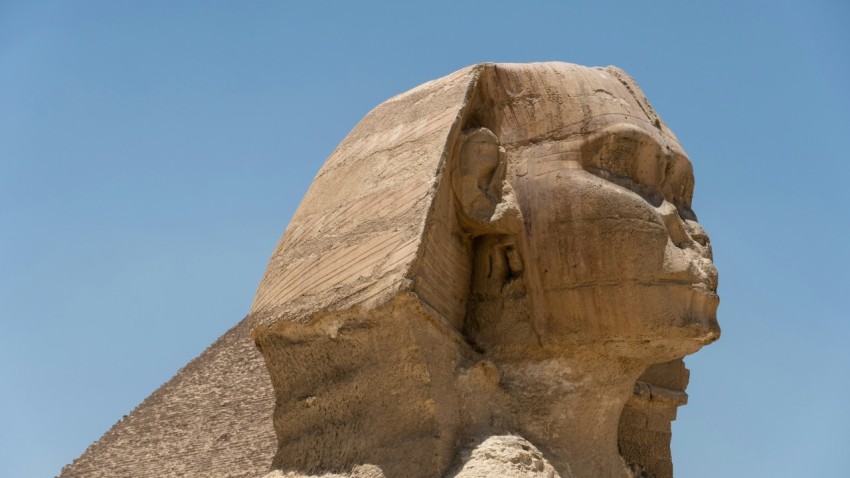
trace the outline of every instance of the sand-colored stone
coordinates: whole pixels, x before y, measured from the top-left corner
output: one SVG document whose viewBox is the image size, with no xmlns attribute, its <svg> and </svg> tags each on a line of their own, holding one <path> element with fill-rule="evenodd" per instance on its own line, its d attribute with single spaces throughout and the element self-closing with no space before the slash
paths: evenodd
<svg viewBox="0 0 850 478">
<path fill-rule="evenodd" d="M 718 338 L 716 280 L 708 239 L 690 208 L 694 182 L 691 164 L 672 132 L 661 121 L 632 79 L 616 68 L 590 68 L 563 63 L 475 65 L 397 96 L 376 107 L 347 136 L 321 169 L 273 254 L 249 315 L 223 347 L 214 345 L 63 471 L 63 476 L 363 476 L 408 477 L 539 476 L 586 477 L 672 476 L 669 423 L 685 400 L 688 373 L 680 359 Z M 231 440 L 225 451 L 207 442 L 222 435 Z M 247 344 L 249 328 L 265 365 Z"/>
</svg>

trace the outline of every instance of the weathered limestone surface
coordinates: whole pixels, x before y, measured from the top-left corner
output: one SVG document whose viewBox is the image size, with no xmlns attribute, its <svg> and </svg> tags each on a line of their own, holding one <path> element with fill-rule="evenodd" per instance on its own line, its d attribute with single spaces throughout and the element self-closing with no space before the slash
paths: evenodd
<svg viewBox="0 0 850 478">
<path fill-rule="evenodd" d="M 423 85 L 380 104 L 353 129 L 323 166 L 271 257 L 248 318 L 177 375 L 62 472 L 64 476 L 471 477 L 478 476 L 671 477 L 670 423 L 686 398 L 688 374 L 681 359 L 718 338 L 716 276 L 708 240 L 690 207 L 694 182 L 689 158 L 630 77 L 617 68 L 590 68 L 563 63 L 476 65 Z"/>
</svg>

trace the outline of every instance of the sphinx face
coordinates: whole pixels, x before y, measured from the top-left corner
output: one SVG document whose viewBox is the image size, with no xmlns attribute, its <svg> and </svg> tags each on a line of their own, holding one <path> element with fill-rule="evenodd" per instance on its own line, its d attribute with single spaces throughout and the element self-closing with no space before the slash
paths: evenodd
<svg viewBox="0 0 850 478">
<path fill-rule="evenodd" d="M 715 314 L 718 303 L 716 270 L 713 264 L 709 239 L 690 207 L 694 181 L 691 164 L 676 140 L 635 122 L 624 122 L 611 115 L 607 121 L 597 121 L 595 129 L 564 141 L 540 155 L 526 149 L 525 170 L 515 178 L 518 199 L 525 220 L 522 241 L 529 266 L 529 283 L 533 314 L 542 315 L 543 333 L 549 340 L 606 344 L 619 354 L 641 356 L 645 354 L 676 355 L 691 353 L 720 336 Z"/>
<path fill-rule="evenodd" d="M 512 152 L 522 163 L 511 180 L 523 221 L 517 236 L 522 259 L 511 256 L 512 240 L 486 241 L 485 254 L 479 258 L 477 269 L 485 271 L 483 290 L 493 287 L 486 284 L 496 275 L 496 288 L 507 301 L 521 289 L 524 293 L 538 338 L 549 344 L 589 345 L 617 355 L 663 362 L 689 354 L 720 337 L 715 313 L 718 305 L 717 280 L 709 239 L 690 207 L 694 180 L 691 164 L 676 141 L 631 123 L 610 122 L 587 135 L 576 136 L 539 155 L 528 148 Z M 477 342 L 485 348 L 527 341 L 515 322 L 524 315 L 498 312 L 485 305 L 478 312 Z M 497 148 L 464 148 L 461 159 L 467 163 L 494 164 L 499 160 Z M 464 207 L 472 214 L 487 209 L 471 199 Z M 485 183 L 468 185 L 467 190 L 492 191 Z M 522 275 L 524 283 L 519 290 L 513 278 Z"/>
<path fill-rule="evenodd" d="M 488 87 L 492 122 L 508 166 L 507 180 L 511 185 L 524 222 L 516 237 L 524 263 L 523 280 L 536 335 L 547 342 L 580 343 L 606 348 L 614 354 L 662 361 L 682 357 L 717 339 L 717 273 L 713 264 L 709 239 L 691 208 L 694 183 L 692 166 L 681 145 L 621 71 L 557 65 L 542 67 L 534 73 L 541 77 L 530 82 L 527 70 L 501 67 L 498 83 Z M 480 309 L 480 343 L 490 344 L 523 342 L 505 321 L 488 319 L 495 315 L 488 309 Z M 494 149 L 470 152 L 461 149 L 461 163 L 492 164 L 499 153 Z"/>
</svg>

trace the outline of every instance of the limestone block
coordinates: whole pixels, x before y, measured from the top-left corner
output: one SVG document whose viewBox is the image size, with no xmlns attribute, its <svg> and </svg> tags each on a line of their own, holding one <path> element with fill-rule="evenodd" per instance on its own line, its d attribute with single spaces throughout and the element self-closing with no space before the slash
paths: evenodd
<svg viewBox="0 0 850 478">
<path fill-rule="evenodd" d="M 508 435 L 506 436 L 493 436 L 488 438 L 469 452 L 464 454 L 462 468 L 451 478 L 484 478 L 495 477 L 518 478 L 567 478 L 573 475 L 560 475 L 537 448 L 522 437 Z"/>
</svg>

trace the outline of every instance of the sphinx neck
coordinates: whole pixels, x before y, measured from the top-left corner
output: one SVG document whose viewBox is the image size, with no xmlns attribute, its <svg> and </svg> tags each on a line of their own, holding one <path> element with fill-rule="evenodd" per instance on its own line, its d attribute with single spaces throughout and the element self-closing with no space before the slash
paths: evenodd
<svg viewBox="0 0 850 478">
<path fill-rule="evenodd" d="M 616 478 L 630 476 L 618 451 L 618 422 L 625 403 L 632 396 L 635 381 L 645 367 L 641 364 L 628 362 L 587 351 L 569 354 L 559 351 L 555 354 L 502 362 L 502 383 L 513 404 L 511 413 L 516 431 L 542 449 L 562 476 L 580 478 L 602 476 Z"/>
</svg>

